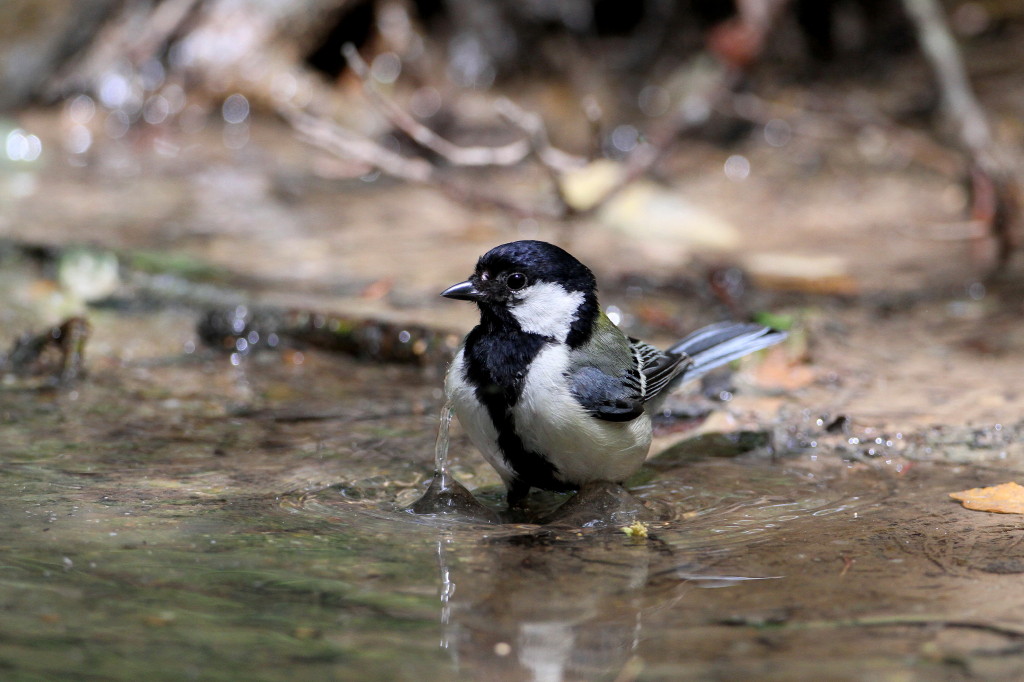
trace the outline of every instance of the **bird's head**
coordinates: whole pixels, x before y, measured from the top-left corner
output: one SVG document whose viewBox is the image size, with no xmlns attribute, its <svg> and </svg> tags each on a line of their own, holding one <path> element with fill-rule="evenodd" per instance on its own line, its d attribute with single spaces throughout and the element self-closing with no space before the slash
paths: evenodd
<svg viewBox="0 0 1024 682">
<path fill-rule="evenodd" d="M 584 342 L 598 313 L 595 278 L 590 270 L 563 249 L 543 241 L 525 240 L 499 245 L 480 258 L 470 279 L 447 288 L 441 295 L 453 299 L 474 301 L 479 305 L 483 321 L 516 327 L 525 332 L 537 334 L 574 345 Z"/>
</svg>

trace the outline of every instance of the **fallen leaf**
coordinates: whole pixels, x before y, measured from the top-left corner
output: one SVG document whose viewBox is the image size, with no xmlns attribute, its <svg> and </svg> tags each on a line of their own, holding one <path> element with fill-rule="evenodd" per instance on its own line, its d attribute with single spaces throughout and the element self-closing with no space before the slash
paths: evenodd
<svg viewBox="0 0 1024 682">
<path fill-rule="evenodd" d="M 1014 482 L 1007 482 L 999 485 L 950 493 L 950 497 L 962 502 L 964 507 L 975 510 L 999 513 L 1009 513 L 1024 514 L 1024 487 Z"/>
<path fill-rule="evenodd" d="M 647 538 L 649 534 L 648 527 L 646 524 L 640 521 L 634 521 L 631 525 L 623 527 L 621 530 L 628 536 L 635 539 L 640 539 Z"/>
<path fill-rule="evenodd" d="M 776 253 L 754 253 L 745 257 L 743 263 L 748 274 L 757 285 L 767 289 L 838 295 L 855 295 L 859 289 L 858 284 L 849 271 L 848 261 L 843 256 L 818 254 L 810 256 Z"/>
<path fill-rule="evenodd" d="M 569 170 L 561 178 L 561 191 L 564 199 L 574 210 L 583 211 L 591 209 L 620 181 L 623 171 L 620 165 L 611 160 L 601 159 L 581 168 Z"/>
<path fill-rule="evenodd" d="M 637 181 L 624 189 L 599 210 L 597 226 L 624 245 L 629 258 L 643 263 L 647 266 L 679 268 L 681 263 L 685 263 L 694 251 L 709 252 L 723 252 L 736 250 L 742 245 L 737 229 L 721 217 L 679 195 L 678 191 L 645 181 Z"/>
<path fill-rule="evenodd" d="M 393 278 L 384 278 L 375 281 L 366 286 L 360 294 L 362 298 L 370 300 L 380 300 L 389 294 L 393 287 Z"/>
<path fill-rule="evenodd" d="M 775 347 L 764 353 L 763 358 L 754 371 L 754 377 L 760 388 L 791 391 L 807 387 L 814 383 L 817 378 L 815 371 L 809 366 L 792 360 L 784 347 Z"/>
</svg>

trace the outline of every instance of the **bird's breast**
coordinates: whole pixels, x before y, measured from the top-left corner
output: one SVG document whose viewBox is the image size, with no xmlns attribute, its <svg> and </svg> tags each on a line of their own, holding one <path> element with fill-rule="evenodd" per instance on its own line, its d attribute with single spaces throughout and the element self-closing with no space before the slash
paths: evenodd
<svg viewBox="0 0 1024 682">
<path fill-rule="evenodd" d="M 445 396 L 457 415 L 459 422 L 484 457 L 507 483 L 514 475 L 498 445 L 498 429 L 486 406 L 478 397 L 476 388 L 467 379 L 465 352 L 460 350 L 449 368 L 445 382 Z"/>
<path fill-rule="evenodd" d="M 543 455 L 558 468 L 558 478 L 569 483 L 577 484 L 596 479 L 620 481 L 637 471 L 651 444 L 651 423 L 646 413 L 629 422 L 613 422 L 597 419 L 587 412 L 570 391 L 567 376 L 570 366 L 569 348 L 562 344 L 551 344 L 542 349 L 535 357 L 525 377 L 518 402 L 512 409 L 516 432 L 526 447 Z"/>
</svg>

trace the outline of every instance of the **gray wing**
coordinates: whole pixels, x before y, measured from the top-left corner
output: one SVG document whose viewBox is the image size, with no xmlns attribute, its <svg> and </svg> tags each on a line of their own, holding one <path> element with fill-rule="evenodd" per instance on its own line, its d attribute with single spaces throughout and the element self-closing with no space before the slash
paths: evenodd
<svg viewBox="0 0 1024 682">
<path fill-rule="evenodd" d="M 581 366 L 569 375 L 572 392 L 577 401 L 594 417 L 609 421 L 630 421 L 643 413 L 645 403 L 655 397 L 693 361 L 684 353 L 667 353 L 631 337 L 629 341 L 634 360 L 633 365 L 619 376 L 614 376 L 595 366 Z"/>
<path fill-rule="evenodd" d="M 644 379 L 643 394 L 644 403 L 654 398 L 692 363 L 692 359 L 684 352 L 666 352 L 636 339 L 630 338 L 631 347 L 636 357 Z"/>
<path fill-rule="evenodd" d="M 736 358 L 777 343 L 785 338 L 785 333 L 756 324 L 734 323 L 722 323 L 709 326 L 697 331 L 665 351 L 633 338 L 629 338 L 629 348 L 634 360 L 630 369 L 615 377 L 595 366 L 582 366 L 569 374 L 571 390 L 578 402 L 594 417 L 610 421 L 629 421 L 643 413 L 645 403 L 657 398 L 680 383 L 697 377 Z"/>
<path fill-rule="evenodd" d="M 643 413 L 644 405 L 643 381 L 637 368 L 633 367 L 619 376 L 610 375 L 597 367 L 588 365 L 580 367 L 571 372 L 568 378 L 573 396 L 591 415 L 599 419 L 616 422 L 630 421 Z"/>
</svg>

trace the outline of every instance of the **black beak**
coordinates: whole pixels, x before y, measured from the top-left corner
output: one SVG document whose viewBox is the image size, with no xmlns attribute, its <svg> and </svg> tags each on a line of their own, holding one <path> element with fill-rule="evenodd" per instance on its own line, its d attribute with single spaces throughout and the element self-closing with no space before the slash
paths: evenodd
<svg viewBox="0 0 1024 682">
<path fill-rule="evenodd" d="M 484 295 L 476 289 L 472 281 L 467 280 L 452 286 L 443 291 L 440 295 L 451 299 L 473 301 L 481 301 Z"/>
</svg>

